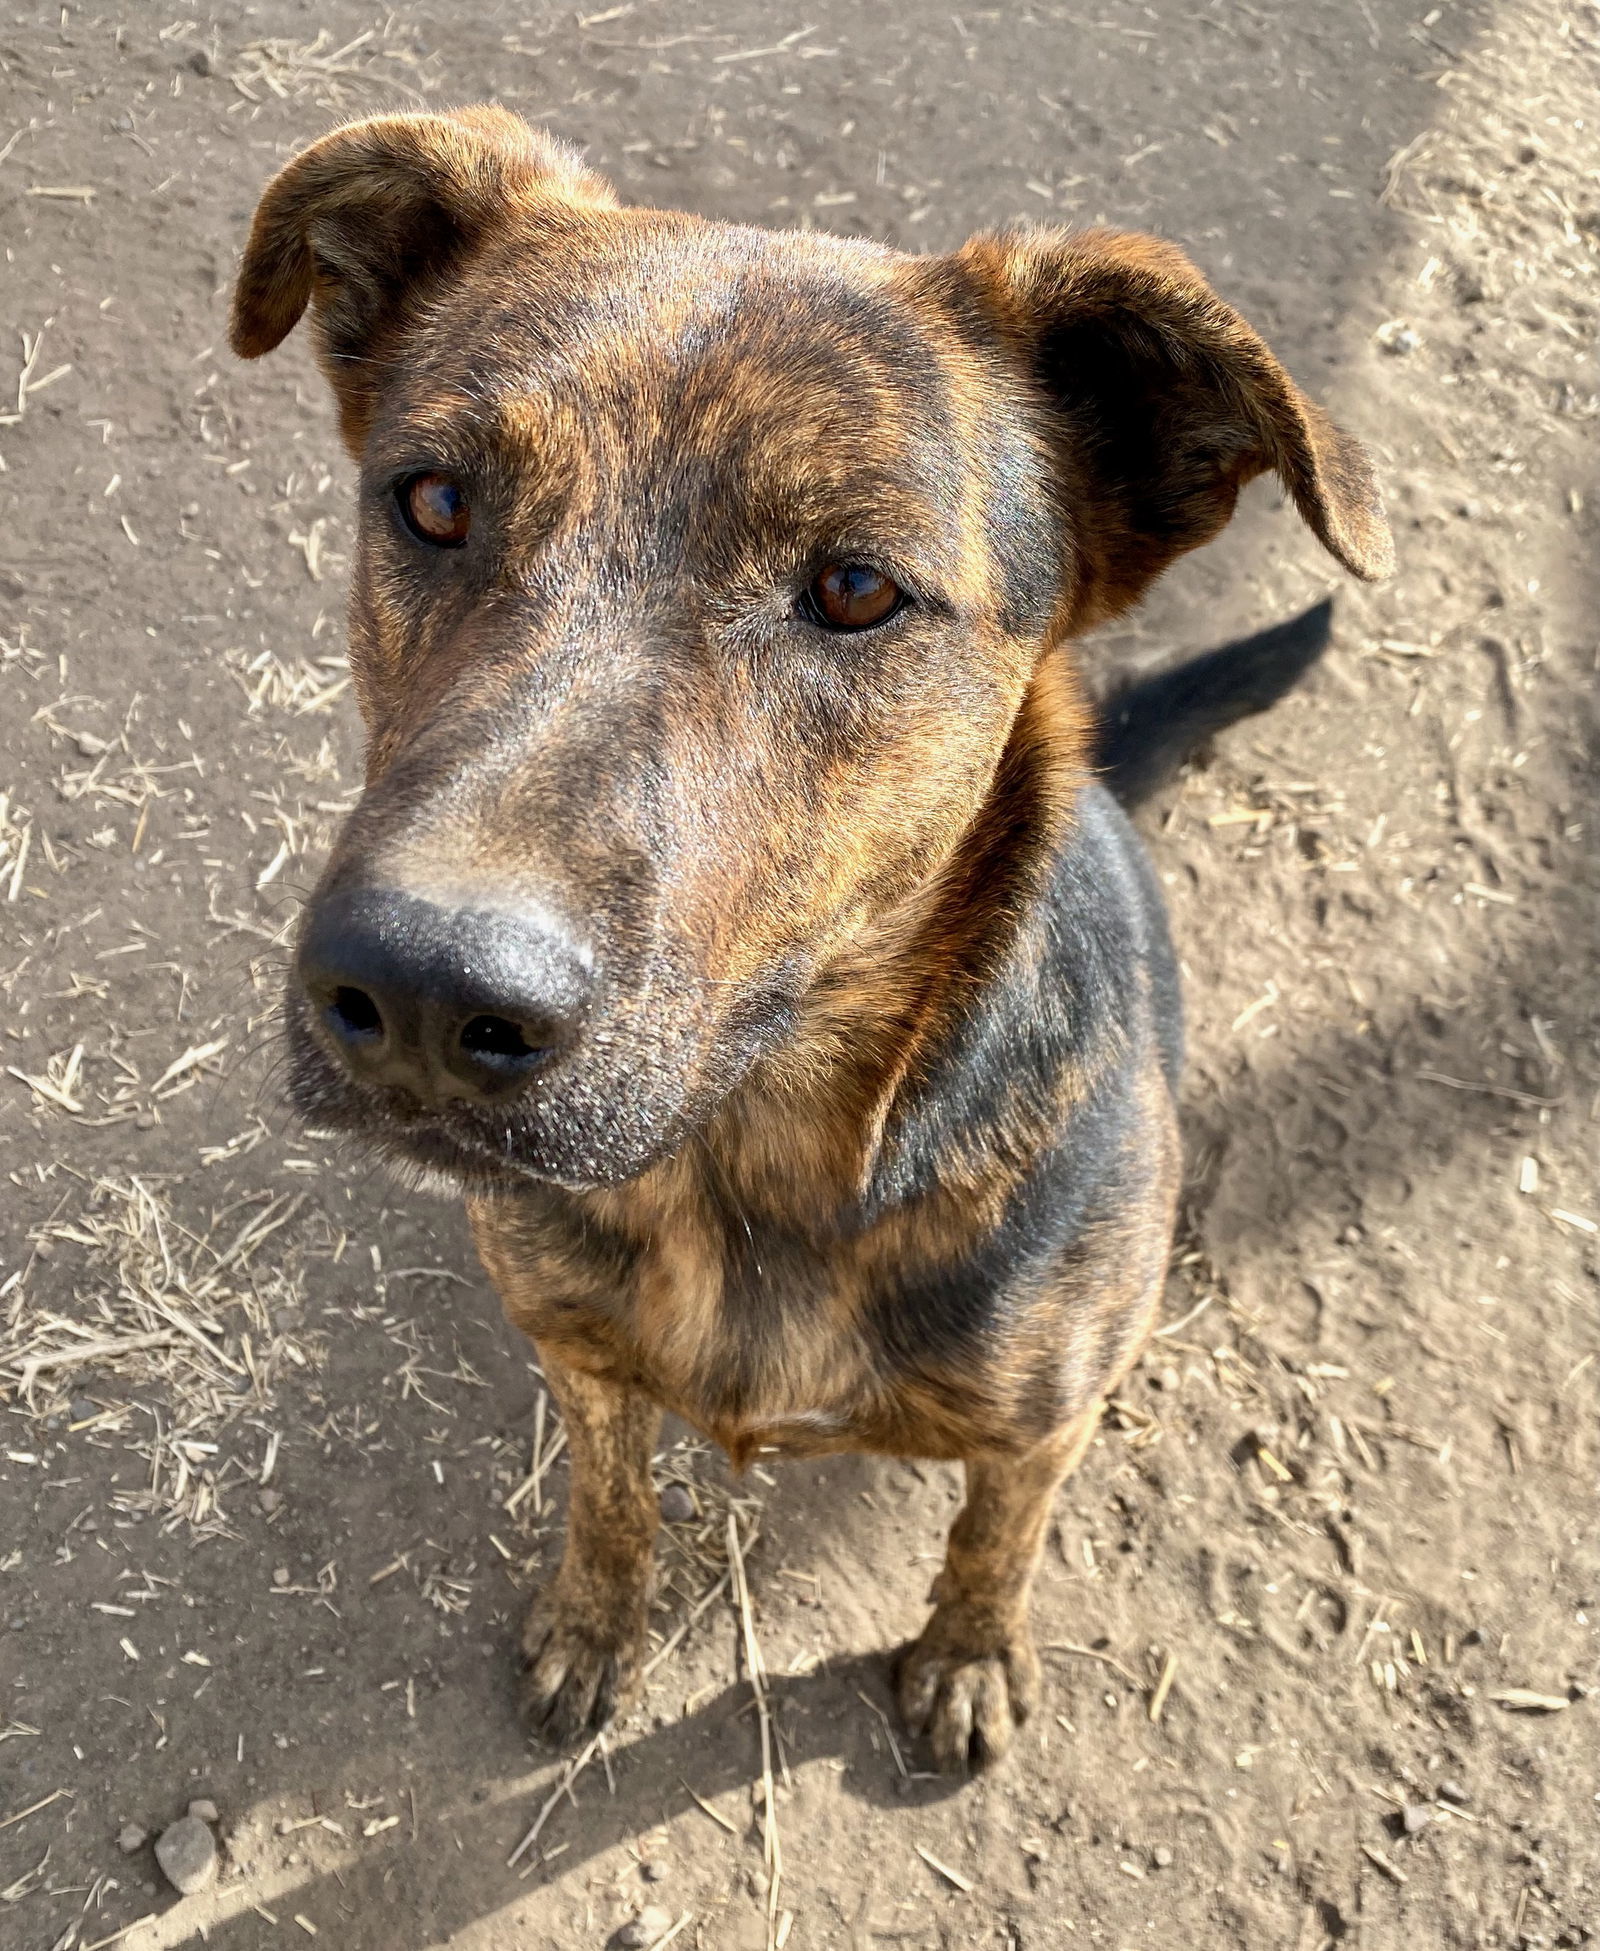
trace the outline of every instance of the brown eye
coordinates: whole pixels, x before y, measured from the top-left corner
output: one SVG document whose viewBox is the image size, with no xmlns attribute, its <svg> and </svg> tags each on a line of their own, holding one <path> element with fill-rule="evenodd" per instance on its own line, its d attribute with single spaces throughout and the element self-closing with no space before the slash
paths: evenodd
<svg viewBox="0 0 1600 1951">
<path fill-rule="evenodd" d="M 401 484 L 398 497 L 401 513 L 411 531 L 421 540 L 437 547 L 458 547 L 466 541 L 471 526 L 471 514 L 466 495 L 458 483 L 445 473 L 431 472 L 414 476 Z"/>
<path fill-rule="evenodd" d="M 835 563 L 827 565 L 806 590 L 805 605 L 813 620 L 830 629 L 844 632 L 864 630 L 887 620 L 906 602 L 905 593 L 886 574 L 869 565 L 858 563 Z"/>
</svg>

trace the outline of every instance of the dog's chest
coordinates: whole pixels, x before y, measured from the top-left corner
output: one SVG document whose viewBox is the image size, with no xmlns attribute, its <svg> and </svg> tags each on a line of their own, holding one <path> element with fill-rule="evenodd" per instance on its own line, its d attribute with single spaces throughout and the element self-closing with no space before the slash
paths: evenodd
<svg viewBox="0 0 1600 1951">
<path fill-rule="evenodd" d="M 710 1227 L 654 1240 L 640 1254 L 630 1292 L 620 1301 L 617 1322 L 641 1384 L 723 1446 L 740 1465 L 765 1449 L 801 1455 L 869 1445 L 878 1415 L 876 1365 L 854 1256 L 846 1245 L 829 1250 L 774 1229 Z"/>
<path fill-rule="evenodd" d="M 960 1452 L 954 1416 L 934 1405 L 914 1362 L 888 1360 L 876 1322 L 879 1281 L 869 1240 L 810 1240 L 786 1228 L 721 1223 L 722 1214 L 698 1205 L 688 1212 L 657 1213 L 655 1223 L 625 1239 L 592 1220 L 580 1226 L 556 1211 L 479 1241 L 514 1322 L 560 1360 L 591 1375 L 642 1390 L 718 1443 L 740 1467 L 764 1453 L 806 1457 L 852 1449 L 933 1456 Z"/>
</svg>

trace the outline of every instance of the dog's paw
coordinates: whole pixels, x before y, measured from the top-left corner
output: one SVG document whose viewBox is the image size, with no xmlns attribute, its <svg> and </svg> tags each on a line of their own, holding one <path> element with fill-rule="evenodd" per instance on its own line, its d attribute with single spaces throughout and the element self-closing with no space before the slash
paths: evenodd
<svg viewBox="0 0 1600 1951">
<path fill-rule="evenodd" d="M 1037 1706 L 1041 1688 L 1040 1664 L 1024 1621 L 1006 1629 L 975 1621 L 959 1605 L 937 1607 L 921 1637 L 902 1652 L 896 1670 L 896 1690 L 901 1714 L 912 1733 L 928 1736 L 938 1766 L 947 1773 L 963 1773 L 993 1765 L 1009 1750 L 1015 1731 Z"/>
<path fill-rule="evenodd" d="M 631 1704 L 640 1686 L 644 1633 L 643 1624 L 598 1623 L 591 1612 L 575 1609 L 553 1592 L 537 1600 L 527 1620 L 522 1641 L 524 1668 L 521 1694 L 530 1731 L 541 1741 L 558 1749 L 568 1749 L 597 1733 Z"/>
</svg>

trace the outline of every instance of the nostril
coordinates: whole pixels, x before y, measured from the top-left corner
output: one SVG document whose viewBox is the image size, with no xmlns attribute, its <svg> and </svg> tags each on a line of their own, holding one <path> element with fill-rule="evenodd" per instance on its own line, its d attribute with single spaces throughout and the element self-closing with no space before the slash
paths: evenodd
<svg viewBox="0 0 1600 1951">
<path fill-rule="evenodd" d="M 579 1039 L 591 987 L 588 953 L 538 908 L 501 911 L 427 900 L 398 889 L 359 886 L 314 902 L 296 958 L 292 993 L 326 1058 L 362 1086 L 436 1109 L 451 1103 L 502 1104 L 523 1091 Z"/>
<path fill-rule="evenodd" d="M 336 1035 L 350 1043 L 372 1042 L 382 1037 L 384 1030 L 383 1018 L 377 1004 L 366 991 L 351 986 L 339 986 L 335 990 L 325 1012 L 327 1021 Z"/>
<path fill-rule="evenodd" d="M 544 1047 L 529 1042 L 522 1026 L 504 1017 L 483 1014 L 471 1018 L 461 1029 L 459 1038 L 462 1049 L 471 1056 L 489 1059 L 503 1065 L 522 1067 L 545 1054 Z"/>
</svg>

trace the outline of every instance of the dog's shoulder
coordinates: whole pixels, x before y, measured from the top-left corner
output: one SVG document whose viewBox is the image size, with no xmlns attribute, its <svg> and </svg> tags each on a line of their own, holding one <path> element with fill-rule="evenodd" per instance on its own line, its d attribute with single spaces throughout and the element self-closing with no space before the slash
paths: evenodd
<svg viewBox="0 0 1600 1951">
<path fill-rule="evenodd" d="M 1139 1334 L 1161 1285 L 1178 1176 L 1174 1094 L 1182 1046 L 1178 978 L 1156 877 L 1124 814 L 1103 788 L 1085 789 L 1037 899 L 1013 937 L 1011 951 L 890 1122 L 873 1190 L 878 1237 L 894 1243 L 863 1315 L 882 1369 L 899 1377 L 900 1400 L 923 1428 L 943 1423 L 1001 1447 L 1030 1437 L 1074 1410 L 1121 1355 L 1106 1343 Z"/>
<path fill-rule="evenodd" d="M 1028 911 L 1010 932 L 1005 951 L 904 1089 L 889 1121 L 868 1197 L 869 1210 L 882 1211 L 969 1175 L 974 1151 L 986 1144 L 1017 1162 L 1066 1152 L 1086 1168 L 1133 1075 L 1154 1057 L 1169 1088 L 1174 1089 L 1181 1060 L 1182 1024 L 1178 977 L 1159 888 L 1147 856 L 1121 809 L 1100 785 L 1084 787 Z"/>
</svg>

